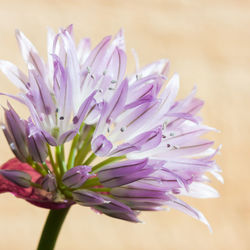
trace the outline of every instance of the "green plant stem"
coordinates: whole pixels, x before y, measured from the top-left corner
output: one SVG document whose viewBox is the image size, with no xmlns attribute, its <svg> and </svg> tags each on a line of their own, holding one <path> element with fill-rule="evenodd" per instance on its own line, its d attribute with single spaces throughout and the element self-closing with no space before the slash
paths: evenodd
<svg viewBox="0 0 250 250">
<path fill-rule="evenodd" d="M 33 162 L 33 165 L 36 170 L 43 176 L 44 176 L 48 173 L 36 162 Z"/>
<path fill-rule="evenodd" d="M 74 165 L 75 157 L 77 149 L 77 146 L 76 148 L 80 135 L 81 134 L 77 134 L 74 138 L 72 143 L 68 159 L 67 169 L 71 169 Z"/>
<path fill-rule="evenodd" d="M 88 179 L 80 188 L 80 189 L 83 188 L 88 188 L 101 185 L 101 184 L 98 178 L 96 177 L 94 178 Z"/>
<path fill-rule="evenodd" d="M 67 168 L 65 163 L 63 159 L 62 158 L 62 150 L 61 146 L 57 146 L 55 147 L 56 159 L 57 163 L 59 167 L 61 176 L 67 171 Z"/>
<path fill-rule="evenodd" d="M 94 127 L 91 127 L 86 137 L 85 138 L 83 143 L 76 156 L 75 160 L 75 164 L 76 166 L 82 164 L 82 163 L 91 149 L 90 141 L 92 136 L 95 129 Z"/>
<path fill-rule="evenodd" d="M 53 250 L 62 225 L 66 216 L 68 212 L 70 207 L 68 208 L 61 209 L 55 210 L 50 210 L 45 224 L 43 230 L 37 249 L 38 250 Z"/>
<path fill-rule="evenodd" d="M 97 157 L 93 152 L 86 160 L 83 164 L 84 165 L 88 165 Z"/>
<path fill-rule="evenodd" d="M 59 173 L 53 157 L 51 149 L 49 145 L 47 145 L 48 149 L 48 154 L 51 165 L 58 181 L 59 178 Z"/>
</svg>

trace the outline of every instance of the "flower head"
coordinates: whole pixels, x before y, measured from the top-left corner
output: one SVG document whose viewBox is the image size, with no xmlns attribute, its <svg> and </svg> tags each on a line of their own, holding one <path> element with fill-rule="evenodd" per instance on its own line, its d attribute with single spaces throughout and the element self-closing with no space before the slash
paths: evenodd
<svg viewBox="0 0 250 250">
<path fill-rule="evenodd" d="M 26 75 L 15 66 L 7 61 L 0 61 L 0 70 L 21 90 L 17 97 L 9 95 L 29 108 L 30 116 L 27 121 L 21 119 L 9 104 L 9 110 L 5 110 L 6 122 L 1 126 L 13 152 L 22 163 L 15 159 L 3 165 L 0 171 L 1 179 L 0 192 L 10 191 L 36 205 L 43 207 L 59 209 L 76 203 L 93 208 L 98 211 L 112 217 L 134 222 L 139 222 L 137 217 L 140 211 L 155 211 L 170 207 L 180 210 L 208 224 L 203 215 L 177 197 L 183 195 L 201 198 L 218 197 L 218 192 L 205 183 L 209 180 L 205 173 L 210 173 L 222 181 L 219 168 L 213 159 L 219 150 L 212 149 L 213 142 L 200 137 L 213 129 L 203 124 L 198 114 L 204 102 L 195 97 L 196 88 L 185 98 L 176 102 L 176 98 L 179 88 L 179 76 L 175 73 L 169 80 L 167 75 L 169 65 L 168 60 L 162 59 L 141 69 L 137 68 L 135 73 L 126 77 L 126 55 L 123 34 L 120 30 L 113 40 L 110 36 L 104 38 L 94 49 L 90 49 L 90 40 L 86 38 L 82 39 L 77 47 L 74 41 L 72 25 L 56 34 L 50 30 L 48 34 L 48 63 L 44 62 L 33 45 L 21 32 L 17 31 L 16 35 L 23 56 L 29 68 Z M 68 156 L 64 151 L 63 143 L 73 141 Z M 163 90 L 163 84 L 168 80 L 167 87 Z M 55 148 L 55 160 L 51 147 Z"/>
</svg>

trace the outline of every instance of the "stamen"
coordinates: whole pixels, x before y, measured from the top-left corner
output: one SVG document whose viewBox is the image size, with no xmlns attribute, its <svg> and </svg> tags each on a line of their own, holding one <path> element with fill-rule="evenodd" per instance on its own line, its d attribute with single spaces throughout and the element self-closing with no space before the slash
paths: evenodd
<svg viewBox="0 0 250 250">
<path fill-rule="evenodd" d="M 63 120 L 64 120 L 64 117 L 62 116 L 58 119 Z"/>
<path fill-rule="evenodd" d="M 120 130 L 122 132 L 124 132 L 126 128 L 125 127 L 121 127 Z"/>
<path fill-rule="evenodd" d="M 74 116 L 73 121 L 74 124 L 76 124 L 79 120 L 80 119 L 76 116 Z"/>
</svg>

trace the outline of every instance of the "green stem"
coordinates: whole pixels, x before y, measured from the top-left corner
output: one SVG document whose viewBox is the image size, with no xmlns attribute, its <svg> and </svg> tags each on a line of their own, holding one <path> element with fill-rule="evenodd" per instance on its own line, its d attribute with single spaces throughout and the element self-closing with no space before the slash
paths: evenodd
<svg viewBox="0 0 250 250">
<path fill-rule="evenodd" d="M 50 210 L 45 224 L 43 230 L 39 243 L 37 250 L 53 250 L 62 225 L 66 216 L 68 212 L 70 207 L 68 208 L 61 209 L 55 210 Z"/>
<path fill-rule="evenodd" d="M 62 150 L 61 146 L 56 146 L 55 150 L 56 156 L 56 160 L 59 167 L 61 176 L 67 171 L 67 168 L 65 163 L 63 159 L 62 158 Z"/>
<path fill-rule="evenodd" d="M 91 127 L 86 137 L 85 138 L 83 143 L 76 156 L 75 160 L 75 164 L 76 166 L 81 164 L 84 160 L 91 149 L 90 141 L 95 129 L 94 127 Z"/>
<path fill-rule="evenodd" d="M 86 160 L 83 164 L 84 165 L 88 165 L 97 157 L 93 152 Z"/>
<path fill-rule="evenodd" d="M 82 131 L 84 123 L 83 123 L 80 128 L 79 133 L 74 137 L 71 147 L 68 159 L 67 169 L 70 169 L 74 166 L 75 158 L 77 150 L 77 146 L 80 136 L 81 131 Z"/>
<path fill-rule="evenodd" d="M 50 162 L 54 172 L 58 181 L 59 178 L 59 173 L 53 157 L 51 149 L 49 145 L 47 145 L 48 149 L 48 153 Z"/>
<path fill-rule="evenodd" d="M 61 147 L 61 157 L 64 162 L 65 160 L 65 153 L 64 144 L 62 144 Z"/>
<path fill-rule="evenodd" d="M 98 178 L 96 177 L 94 178 L 88 179 L 79 189 L 85 188 L 89 188 L 94 186 L 98 186 L 101 185 L 101 184 Z"/>
<path fill-rule="evenodd" d="M 48 173 L 36 162 L 33 162 L 33 165 L 36 170 L 43 176 L 44 176 Z"/>
</svg>

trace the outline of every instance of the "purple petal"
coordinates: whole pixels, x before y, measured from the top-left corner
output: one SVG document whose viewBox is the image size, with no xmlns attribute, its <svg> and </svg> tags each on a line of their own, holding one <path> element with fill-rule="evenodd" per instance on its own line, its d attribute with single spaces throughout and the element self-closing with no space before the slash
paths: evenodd
<svg viewBox="0 0 250 250">
<path fill-rule="evenodd" d="M 94 48 L 86 60 L 87 61 L 83 64 L 82 68 L 86 69 L 88 67 L 93 70 L 92 73 L 94 73 L 98 70 L 102 69 L 102 73 L 108 61 L 109 57 L 108 55 L 107 57 L 107 49 L 109 45 L 110 39 L 111 41 L 111 36 L 107 36 Z"/>
<path fill-rule="evenodd" d="M 126 69 L 126 62 L 127 60 L 126 55 L 124 51 L 118 48 L 117 47 L 114 51 L 108 66 L 106 72 L 106 74 L 110 75 L 112 79 L 119 83 L 124 77 Z"/>
<path fill-rule="evenodd" d="M 29 74 L 29 82 L 31 86 L 30 87 L 30 92 L 32 96 L 33 100 L 33 104 L 37 110 L 38 109 L 41 112 L 47 115 L 48 115 L 55 111 L 56 108 L 53 100 L 49 90 L 44 80 L 36 71 L 30 69 Z"/>
<path fill-rule="evenodd" d="M 20 89 L 26 92 L 28 88 L 27 84 L 28 80 L 24 73 L 20 70 L 13 64 L 7 61 L 1 60 L 0 61 L 0 69 L 15 86 Z"/>
<path fill-rule="evenodd" d="M 201 221 L 202 222 L 207 225 L 211 232 L 211 228 L 208 222 L 202 213 L 188 205 L 188 204 L 177 198 L 173 196 L 171 196 L 171 200 L 167 201 L 166 204 L 168 206 L 175 209 L 180 210 L 180 211 L 185 213 L 196 219 Z"/>
<path fill-rule="evenodd" d="M 103 185 L 109 187 L 121 186 L 145 177 L 149 175 L 152 171 L 153 170 L 149 168 L 147 169 L 142 169 L 146 166 L 147 162 L 147 158 L 142 160 L 132 160 L 124 161 L 108 165 L 102 168 L 102 170 L 97 173 L 97 175 Z"/>
<path fill-rule="evenodd" d="M 91 49 L 91 43 L 89 38 L 84 38 L 80 40 L 77 51 L 78 60 L 79 60 L 81 66 L 83 64 L 89 55 L 91 50 L 90 47 Z"/>
<path fill-rule="evenodd" d="M 77 188 L 83 185 L 86 180 L 93 175 L 89 174 L 90 170 L 91 172 L 91 167 L 85 165 L 81 165 L 72 168 L 65 173 L 62 178 L 62 180 L 63 184 L 71 188 Z"/>
<path fill-rule="evenodd" d="M 95 209 L 111 217 L 112 217 L 128 221 L 133 222 L 140 222 L 137 217 L 137 213 L 136 213 L 123 203 L 113 199 L 109 197 L 102 197 L 105 199 L 106 203 L 103 204 L 98 206 L 95 206 Z"/>
<path fill-rule="evenodd" d="M 39 129 L 36 127 L 35 126 L 31 120 L 28 121 L 26 131 L 27 135 L 27 143 L 30 155 L 31 155 L 33 160 L 39 162 L 43 163 L 46 159 L 48 154 L 48 151 L 45 139 L 44 138 Z"/>
<path fill-rule="evenodd" d="M 148 176 L 153 172 L 154 172 L 154 169 L 150 168 L 146 168 L 144 169 L 138 170 L 138 171 L 130 175 L 129 174 L 127 175 L 115 177 L 105 180 L 100 180 L 103 185 L 107 187 L 112 187 L 110 188 L 122 186 L 142 179 L 147 177 Z"/>
<path fill-rule="evenodd" d="M 46 72 L 45 65 L 42 59 L 40 58 L 36 49 L 33 45 L 27 38 L 23 33 L 18 30 L 16 30 L 16 36 L 18 43 L 20 47 L 21 52 L 24 59 L 28 65 L 29 68 L 34 69 L 40 74 L 40 76 L 45 78 L 46 80 Z"/>
<path fill-rule="evenodd" d="M 107 155 L 109 153 L 113 146 L 111 142 L 103 135 L 99 135 L 99 136 L 95 138 L 92 142 L 92 151 L 97 155 L 101 157 Z"/>
<path fill-rule="evenodd" d="M 59 138 L 58 143 L 58 145 L 61 145 L 68 141 L 72 140 L 76 135 L 78 131 L 76 130 L 78 129 L 71 129 L 73 130 L 69 130 L 61 135 Z"/>
<path fill-rule="evenodd" d="M 79 204 L 85 206 L 91 206 L 100 205 L 108 202 L 101 196 L 101 195 L 91 191 L 87 190 L 75 190 L 77 191 L 73 191 L 72 193 L 74 201 Z"/>
<path fill-rule="evenodd" d="M 49 173 L 44 177 L 40 179 L 38 183 L 40 183 L 43 189 L 47 191 L 48 192 L 54 192 L 57 188 L 57 183 L 56 178 L 54 174 Z"/>
<path fill-rule="evenodd" d="M 22 161 L 26 161 L 29 155 L 29 153 L 27 149 L 26 140 L 27 139 L 26 132 L 26 128 L 25 121 L 21 120 L 17 113 L 13 109 L 10 104 L 8 104 L 9 108 L 9 110 L 5 110 L 5 117 L 7 128 L 6 132 L 5 132 L 7 140 L 9 140 L 10 145 L 13 151 L 16 155 Z"/>
<path fill-rule="evenodd" d="M 84 119 L 91 107 L 92 102 L 93 104 L 95 93 L 96 95 L 96 91 L 94 91 L 82 104 L 79 109 L 77 115 L 73 118 L 73 122 L 76 127 L 79 128 L 82 123 Z"/>
<path fill-rule="evenodd" d="M 26 188 L 30 187 L 31 176 L 28 174 L 22 171 L 16 170 L 6 170 L 0 169 L 0 174 L 8 180 L 21 187 Z"/>
</svg>

